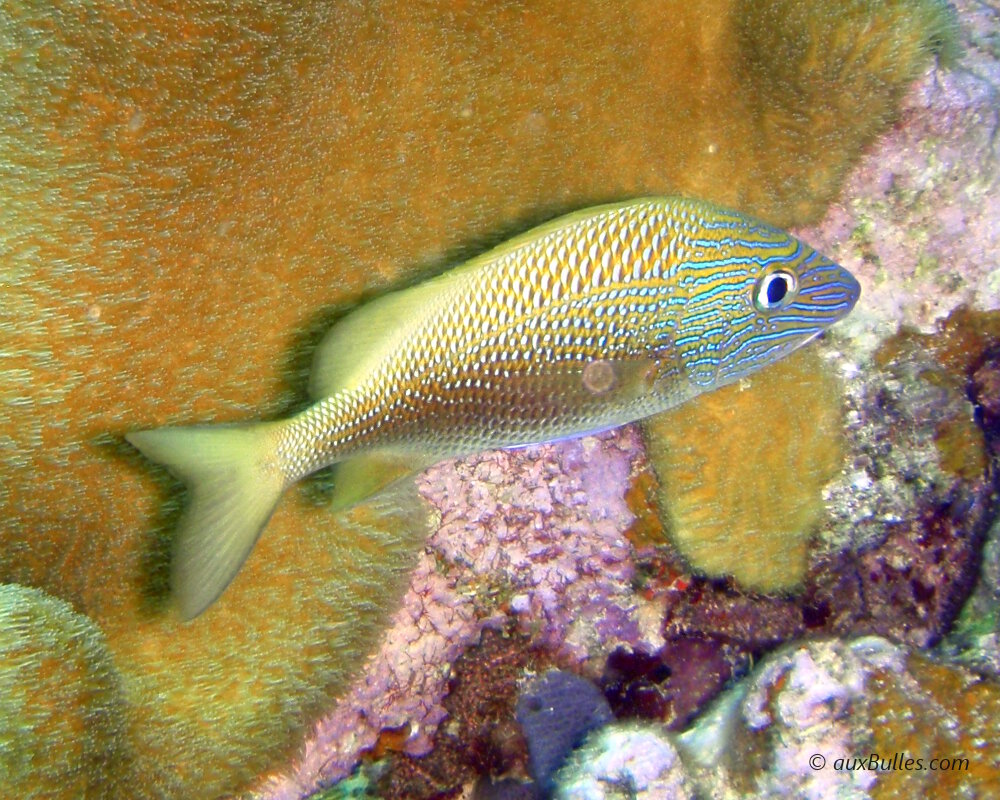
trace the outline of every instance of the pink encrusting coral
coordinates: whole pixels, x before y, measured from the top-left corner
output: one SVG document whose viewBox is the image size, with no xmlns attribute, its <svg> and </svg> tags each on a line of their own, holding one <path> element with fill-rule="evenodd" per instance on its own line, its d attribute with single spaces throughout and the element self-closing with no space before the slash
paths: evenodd
<svg viewBox="0 0 1000 800">
<path fill-rule="evenodd" d="M 931 333 L 936 322 L 964 303 L 983 310 L 1000 308 L 1000 166 L 996 146 L 1000 84 L 1000 65 L 994 39 L 999 12 L 985 4 L 961 0 L 956 4 L 962 27 L 962 60 L 959 69 L 946 70 L 935 64 L 916 82 L 902 103 L 899 122 L 871 148 L 847 180 L 838 198 L 818 225 L 796 233 L 853 272 L 864 285 L 864 300 L 840 329 L 868 350 L 896 331 L 901 322 Z"/>
<path fill-rule="evenodd" d="M 435 466 L 417 479 L 422 496 L 440 513 L 440 522 L 414 572 L 404 602 L 376 653 L 367 661 L 362 676 L 333 711 L 317 723 L 297 762 L 285 775 L 268 777 L 258 795 L 273 800 L 304 797 L 322 783 L 334 782 L 349 773 L 363 752 L 374 747 L 382 730 L 407 730 L 402 750 L 413 756 L 429 752 L 435 731 L 446 716 L 442 701 L 447 691 L 451 663 L 489 626 L 500 624 L 511 611 L 523 632 L 568 663 L 578 663 L 607 654 L 619 644 L 657 649 L 661 613 L 648 613 L 630 585 L 635 573 L 631 548 L 624 534 L 633 517 L 624 500 L 629 478 L 642 450 L 637 430 L 629 427 L 611 433 L 512 451 L 498 451 Z"/>
<path fill-rule="evenodd" d="M 298 759 L 287 775 L 268 778 L 259 796 L 276 799 L 307 797 L 323 782 L 337 781 L 349 773 L 364 752 L 373 748 L 382 730 L 409 727 L 405 750 L 418 755 L 430 750 L 432 734 L 446 715 L 440 701 L 446 689 L 450 665 L 491 619 L 478 617 L 471 598 L 456 591 L 454 582 L 436 568 L 433 556 L 425 552 L 413 574 L 402 608 L 397 612 L 376 653 L 369 658 L 362 675 L 335 710 L 317 722 Z"/>
<path fill-rule="evenodd" d="M 569 660 L 580 661 L 605 650 L 607 643 L 618 639 L 636 643 L 657 635 L 646 630 L 630 582 L 634 574 L 630 545 L 623 533 L 634 518 L 623 499 L 633 465 L 642 448 L 637 433 L 631 428 L 611 434 L 513 452 L 498 452 L 436 468 L 425 475 L 424 495 L 442 511 L 442 527 L 430 543 L 448 563 L 463 570 L 458 579 L 469 586 L 483 580 L 514 591 L 508 602 L 523 627 L 536 631 L 539 641 Z"/>
</svg>

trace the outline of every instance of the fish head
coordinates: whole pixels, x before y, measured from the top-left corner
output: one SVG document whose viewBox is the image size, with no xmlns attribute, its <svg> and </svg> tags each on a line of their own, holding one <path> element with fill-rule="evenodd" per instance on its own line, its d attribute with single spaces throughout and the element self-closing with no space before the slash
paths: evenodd
<svg viewBox="0 0 1000 800">
<path fill-rule="evenodd" d="M 731 383 L 790 354 L 847 315 L 860 297 L 860 284 L 849 271 L 782 231 L 755 224 L 756 239 L 742 241 L 708 279 L 704 267 L 696 264 L 691 270 L 694 277 L 688 280 L 684 309 L 678 321 L 673 340 L 675 360 L 696 392 Z"/>
</svg>

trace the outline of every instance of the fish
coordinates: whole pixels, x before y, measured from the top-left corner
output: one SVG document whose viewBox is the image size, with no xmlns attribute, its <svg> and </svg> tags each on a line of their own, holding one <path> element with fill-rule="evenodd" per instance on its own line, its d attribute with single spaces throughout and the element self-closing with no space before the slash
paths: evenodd
<svg viewBox="0 0 1000 800">
<path fill-rule="evenodd" d="M 860 297 L 860 286 L 850 272 L 787 233 L 752 217 L 697 200 L 674 197 L 651 197 L 580 210 L 547 223 L 418 285 L 382 296 L 354 310 L 331 329 L 316 350 L 309 388 L 315 403 L 291 418 L 254 423 L 160 428 L 127 432 L 126 439 L 150 460 L 162 464 L 188 486 L 188 501 L 175 535 L 170 590 L 184 619 L 197 617 L 221 595 L 248 556 L 285 490 L 307 475 L 337 463 L 331 507 L 344 508 L 437 461 L 491 449 L 520 447 L 605 431 L 671 409 L 700 394 L 738 380 L 790 354 L 849 313 Z"/>
</svg>

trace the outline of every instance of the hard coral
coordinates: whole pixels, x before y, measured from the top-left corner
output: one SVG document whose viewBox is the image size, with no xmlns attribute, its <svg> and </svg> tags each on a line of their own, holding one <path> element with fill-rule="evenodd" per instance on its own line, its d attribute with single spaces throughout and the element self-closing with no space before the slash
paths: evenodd
<svg viewBox="0 0 1000 800">
<path fill-rule="evenodd" d="M 730 575 L 750 590 L 773 591 L 797 587 L 807 572 L 807 546 L 824 513 L 822 490 L 840 469 L 843 445 L 841 388 L 829 368 L 813 350 L 805 350 L 751 377 L 745 385 L 732 385 L 699 398 L 670 413 L 657 416 L 645 423 L 649 456 L 660 480 L 659 504 L 671 539 L 697 572 L 714 576 Z"/>
<path fill-rule="evenodd" d="M 947 4 L 936 0 L 871 2 L 855 0 L 833 4 L 784 0 L 769 2 L 740 0 L 736 22 L 744 69 L 739 71 L 745 97 L 753 98 L 747 118 L 759 137 L 750 147 L 763 143 L 784 153 L 782 159 L 773 161 L 760 151 L 754 153 L 772 174 L 760 180 L 761 187 L 799 186 L 800 192 L 782 192 L 764 202 L 764 207 L 783 205 L 790 221 L 802 220 L 817 213 L 816 199 L 831 200 L 825 189 L 841 184 L 852 158 L 815 158 L 817 149 L 833 154 L 851 151 L 896 117 L 898 103 L 908 86 L 927 66 L 929 53 L 937 53 L 944 63 L 954 63 L 957 54 L 955 14 Z M 854 115 L 865 122 L 856 131 L 844 130 L 841 121 Z M 800 103 L 804 97 L 813 97 L 813 111 L 804 113 Z M 798 167 L 806 163 L 812 164 L 802 185 Z"/>
<path fill-rule="evenodd" d="M 845 16 L 837 3 L 813 4 L 781 24 L 819 54 L 845 38 L 864 42 L 860 57 L 812 88 L 809 60 L 787 63 L 770 46 L 754 45 L 781 4 L 718 1 L 709 5 L 648 1 L 528 7 L 479 1 L 452 8 L 406 3 L 364 7 L 316 2 L 291 5 L 273 2 L 101 5 L 64 1 L 1 9 L 0 151 L 9 181 L 2 208 L 4 298 L 0 326 L 9 340 L 0 354 L 1 577 L 57 594 L 99 625 L 129 692 L 130 713 L 148 722 L 130 731 L 140 787 L 124 779 L 108 793 L 211 797 L 237 788 L 288 748 L 320 706 L 343 691 L 396 604 L 398 576 L 411 564 L 421 531 L 332 519 L 309 503 L 287 498 L 244 572 L 215 610 L 183 629 L 164 612 L 165 567 L 176 506 L 158 515 L 161 499 L 178 488 L 126 450 L 119 435 L 136 426 L 274 415 L 302 404 L 303 367 L 321 330 L 358 296 L 471 252 L 554 212 L 611 197 L 670 191 L 700 195 L 765 214 L 779 224 L 818 215 L 845 167 L 891 116 L 895 99 L 941 30 L 938 18 L 898 11 L 943 7 L 923 1 L 870 3 Z M 573 648 L 616 624 L 610 614 L 579 625 Z M 858 86 L 871 86 L 862 112 L 833 104 Z M 530 602 L 550 602 L 539 588 Z"/>
<path fill-rule="evenodd" d="M 109 656 L 103 636 L 89 620 L 73 611 L 67 604 L 36 589 L 0 583 L 0 788 L 4 796 L 31 800 L 61 796 L 83 798 L 105 798 L 120 782 L 132 779 L 126 734 L 130 723 L 121 680 Z"/>
<path fill-rule="evenodd" d="M 835 797 L 992 796 L 1000 763 L 998 720 L 1000 687 L 959 667 L 935 662 L 874 636 L 847 641 L 825 640 L 801 643 L 770 656 L 749 678 L 722 697 L 713 711 L 679 739 L 696 784 L 707 794 L 720 797 Z"/>
<path fill-rule="evenodd" d="M 623 498 L 625 484 L 640 447 L 636 431 L 627 428 L 609 434 L 509 452 L 495 452 L 435 466 L 418 479 L 421 490 L 439 512 L 442 526 L 430 538 L 394 624 L 361 679 L 331 714 L 319 722 L 299 761 L 287 776 L 273 776 L 261 789 L 265 797 L 298 798 L 305 787 L 346 776 L 362 751 L 374 747 L 382 729 L 408 726 L 402 752 L 422 756 L 431 748 L 433 736 L 447 715 L 444 704 L 452 662 L 478 639 L 483 628 L 501 623 L 506 612 L 513 612 L 520 632 L 569 664 L 596 658 L 623 644 L 658 647 L 657 620 L 646 618 L 632 592 L 630 551 L 622 532 L 632 519 Z"/>
<path fill-rule="evenodd" d="M 556 777 L 555 800 L 657 800 L 664 798 L 691 800 L 696 796 L 678 753 L 663 731 L 634 723 L 615 722 L 593 733 L 573 755 Z"/>
<path fill-rule="evenodd" d="M 898 123 L 866 153 L 819 225 L 796 233 L 860 277 L 865 298 L 844 325 L 857 345 L 871 351 L 905 324 L 927 333 L 963 303 L 982 309 L 1000 309 L 1000 228 L 995 224 L 1000 212 L 1000 167 L 995 146 L 998 125 L 997 94 L 1000 89 L 1000 66 L 994 41 L 1000 14 L 995 4 L 956 0 L 960 21 L 961 69 L 927 69 L 902 101 Z"/>
</svg>

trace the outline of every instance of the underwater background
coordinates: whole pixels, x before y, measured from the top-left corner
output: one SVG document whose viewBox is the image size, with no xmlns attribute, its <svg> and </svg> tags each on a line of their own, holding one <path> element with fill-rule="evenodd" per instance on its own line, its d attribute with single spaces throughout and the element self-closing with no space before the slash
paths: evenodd
<svg viewBox="0 0 1000 800">
<path fill-rule="evenodd" d="M 996 137 L 1000 114 L 1000 4 L 919 0 L 468 3 L 6 2 L 0 15 L 0 796 L 25 798 L 430 797 L 1000 797 L 1000 542 L 996 486 L 1000 433 L 1000 237 Z M 420 280 L 562 212 L 648 194 L 684 194 L 728 205 L 786 228 L 860 277 L 862 301 L 818 342 L 760 373 L 645 422 L 601 435 L 440 463 L 416 479 L 427 513 L 416 517 L 369 504 L 336 516 L 324 507 L 329 482 L 320 475 L 286 497 L 242 573 L 208 614 L 182 624 L 168 605 L 169 548 L 184 490 L 123 442 L 124 432 L 158 425 L 273 418 L 304 408 L 310 359 L 325 330 L 359 302 Z"/>
</svg>

